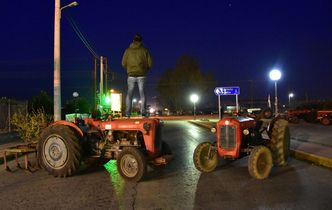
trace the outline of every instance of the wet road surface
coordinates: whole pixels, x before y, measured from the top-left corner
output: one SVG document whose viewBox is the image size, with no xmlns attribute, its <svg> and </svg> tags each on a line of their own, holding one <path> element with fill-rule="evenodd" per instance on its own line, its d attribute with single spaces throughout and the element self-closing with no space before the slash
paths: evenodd
<svg viewBox="0 0 332 210">
<path fill-rule="evenodd" d="M 77 175 L 67 178 L 54 178 L 42 170 L 29 174 L 21 170 L 11 173 L 5 172 L 1 167 L 0 174 L 0 209 L 149 209 L 153 210 L 166 209 L 280 209 L 330 209 L 332 198 L 332 171 L 328 169 L 311 165 L 307 163 L 291 159 L 288 166 L 281 168 L 273 168 L 271 175 L 268 179 L 261 181 L 251 178 L 247 170 L 247 158 L 228 163 L 220 159 L 219 165 L 213 173 L 202 174 L 194 168 L 192 157 L 195 147 L 201 142 L 215 139 L 213 134 L 203 129 L 184 121 L 169 121 L 164 124 L 163 138 L 170 146 L 175 157 L 166 167 L 155 169 L 149 168 L 148 174 L 145 180 L 137 184 L 124 181 L 116 171 L 115 161 L 112 162 L 112 173 L 110 174 L 102 167 L 89 168 L 83 167 Z"/>
</svg>

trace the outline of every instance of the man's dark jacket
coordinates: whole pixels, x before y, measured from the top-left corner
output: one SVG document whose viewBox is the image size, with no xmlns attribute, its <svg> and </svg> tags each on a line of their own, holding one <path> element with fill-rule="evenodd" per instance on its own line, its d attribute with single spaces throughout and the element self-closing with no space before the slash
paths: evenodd
<svg viewBox="0 0 332 210">
<path fill-rule="evenodd" d="M 150 54 L 148 50 L 143 46 L 141 42 L 133 41 L 130 45 L 126 50 L 123 56 L 122 61 L 122 67 L 126 69 L 128 74 L 128 76 L 136 77 L 141 76 L 145 76 L 148 70 L 151 68 L 152 64 L 152 59 Z"/>
</svg>

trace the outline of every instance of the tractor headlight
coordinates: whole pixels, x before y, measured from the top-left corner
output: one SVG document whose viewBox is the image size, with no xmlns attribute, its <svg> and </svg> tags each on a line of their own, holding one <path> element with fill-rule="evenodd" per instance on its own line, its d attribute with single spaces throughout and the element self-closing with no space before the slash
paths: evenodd
<svg viewBox="0 0 332 210">
<path fill-rule="evenodd" d="M 227 119 L 225 122 L 225 125 L 229 125 L 230 123 L 229 119 L 228 121 Z"/>
<path fill-rule="evenodd" d="M 216 128 L 212 127 L 214 128 L 211 128 L 211 132 L 214 133 L 216 133 Z"/>
<path fill-rule="evenodd" d="M 244 135 L 249 135 L 249 133 L 250 133 L 248 129 L 244 129 L 243 132 Z"/>
</svg>

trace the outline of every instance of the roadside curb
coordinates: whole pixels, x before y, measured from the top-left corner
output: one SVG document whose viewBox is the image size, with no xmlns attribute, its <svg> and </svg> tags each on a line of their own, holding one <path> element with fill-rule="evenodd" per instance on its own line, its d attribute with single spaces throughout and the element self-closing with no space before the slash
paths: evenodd
<svg viewBox="0 0 332 210">
<path fill-rule="evenodd" d="M 313 164 L 323 166 L 328 168 L 332 168 L 332 159 L 320 156 L 319 156 L 302 151 L 298 150 L 290 150 L 291 154 L 291 156 L 295 158 L 295 159 L 307 161 L 313 163 Z"/>
<path fill-rule="evenodd" d="M 332 169 L 332 159 L 326 157 L 320 156 L 302 151 L 300 150 L 296 150 L 290 149 L 290 153 L 292 157 L 299 160 L 303 160 L 314 164 L 317 165 L 326 167 Z M 205 123 L 193 121 L 188 121 L 188 122 L 193 124 L 210 130 L 213 126 L 209 125 L 212 123 Z"/>
</svg>

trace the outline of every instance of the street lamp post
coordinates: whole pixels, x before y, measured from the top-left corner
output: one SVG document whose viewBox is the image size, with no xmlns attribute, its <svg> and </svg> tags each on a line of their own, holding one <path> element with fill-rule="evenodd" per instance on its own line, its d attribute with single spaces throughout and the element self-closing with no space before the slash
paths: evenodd
<svg viewBox="0 0 332 210">
<path fill-rule="evenodd" d="M 76 1 L 69 4 L 61 8 L 60 0 L 55 0 L 55 7 L 54 28 L 54 121 L 61 120 L 61 88 L 60 63 L 60 25 L 61 13 L 62 9 L 64 9 L 68 7 L 73 7 L 79 5 Z"/>
<path fill-rule="evenodd" d="M 291 104 L 291 98 L 295 97 L 294 96 L 294 94 L 293 93 L 289 93 L 288 97 L 289 101 L 289 108 Z"/>
<path fill-rule="evenodd" d="M 196 103 L 198 100 L 199 99 L 197 94 L 192 94 L 190 97 L 190 99 L 194 106 L 194 120 L 196 120 Z"/>
<path fill-rule="evenodd" d="M 281 72 L 277 69 L 272 69 L 274 70 L 270 71 L 269 76 L 271 80 L 275 82 L 275 115 L 279 114 L 278 113 L 278 104 L 277 89 L 277 82 L 281 77 Z"/>
<path fill-rule="evenodd" d="M 73 92 L 73 94 L 72 94 L 74 98 L 74 105 L 75 119 L 77 117 L 77 113 L 79 110 L 78 111 L 77 100 L 78 96 L 79 98 L 79 93 L 77 92 Z"/>
</svg>

